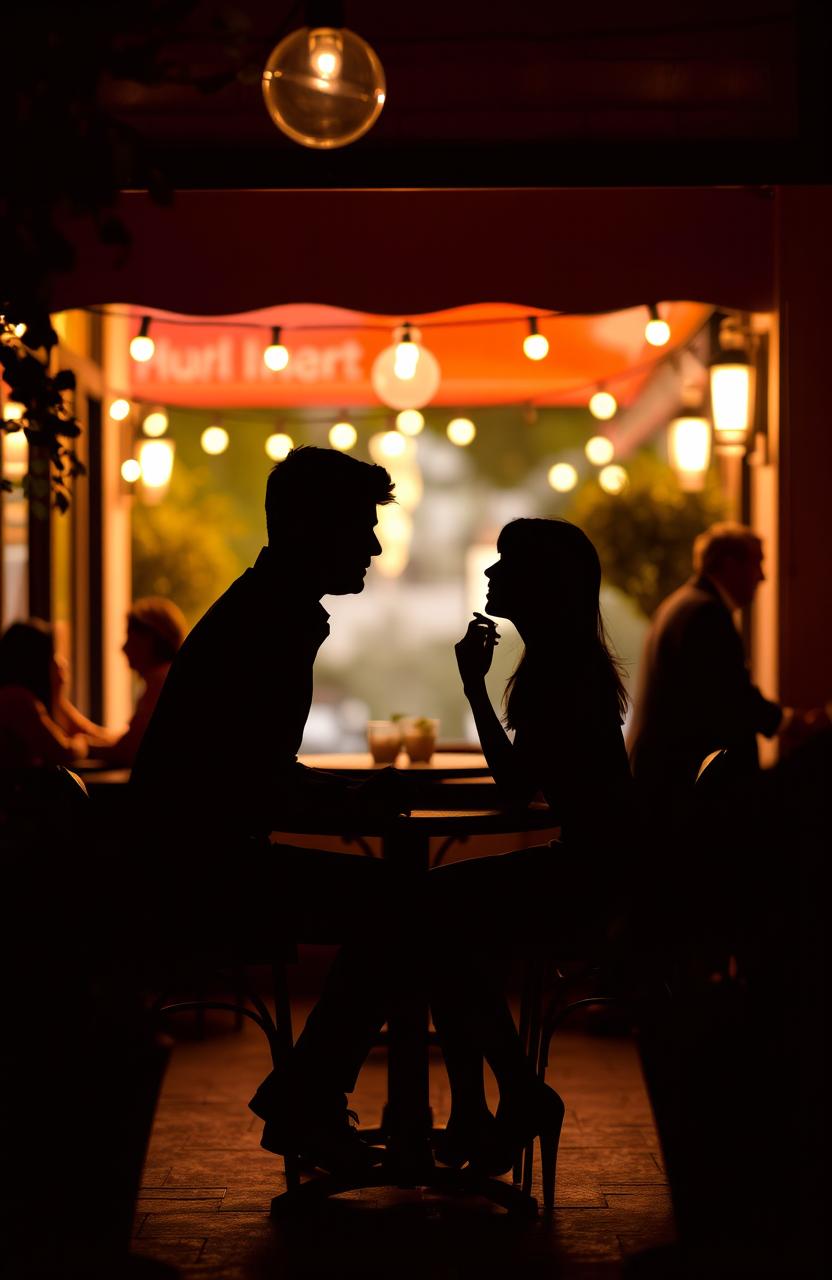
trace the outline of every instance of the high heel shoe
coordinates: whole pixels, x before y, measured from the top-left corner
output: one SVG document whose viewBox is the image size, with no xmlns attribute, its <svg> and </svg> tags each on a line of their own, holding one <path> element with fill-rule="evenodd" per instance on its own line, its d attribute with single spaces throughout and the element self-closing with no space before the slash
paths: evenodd
<svg viewBox="0 0 832 1280">
<path fill-rule="evenodd" d="M 494 1116 L 489 1111 L 474 1121 L 464 1122 L 455 1122 L 453 1116 L 434 1144 L 434 1156 L 440 1163 L 458 1169 L 468 1166 L 472 1172 L 484 1176 L 494 1176 L 507 1172 L 512 1166 L 514 1154 Z"/>
<path fill-rule="evenodd" d="M 520 1162 L 520 1157 L 523 1152 L 522 1190 L 529 1195 L 531 1190 L 532 1160 L 534 1139 L 540 1140 L 542 1185 L 545 1210 L 554 1208 L 554 1196 L 558 1145 L 565 1112 L 565 1105 L 559 1095 L 549 1086 L 537 1080 L 533 1086 L 501 1101 L 497 1112 L 496 1121 L 503 1133 L 503 1139 L 511 1147 L 515 1168 Z"/>
</svg>

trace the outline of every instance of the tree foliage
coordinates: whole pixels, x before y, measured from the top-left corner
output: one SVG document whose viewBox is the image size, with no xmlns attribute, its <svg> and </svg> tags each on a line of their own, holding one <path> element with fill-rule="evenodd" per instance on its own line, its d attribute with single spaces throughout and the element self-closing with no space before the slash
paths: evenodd
<svg viewBox="0 0 832 1280">
<path fill-rule="evenodd" d="M 692 543 L 698 534 L 725 515 L 724 498 L 712 472 L 702 492 L 683 492 L 671 468 L 646 451 L 628 464 L 629 486 L 617 496 L 605 493 L 593 478 L 578 491 L 567 515 L 589 535 L 598 550 L 606 580 L 636 601 L 646 616 L 651 616 L 661 601 L 690 576 Z"/>
<path fill-rule="evenodd" d="M 243 566 L 228 543 L 244 528 L 233 499 L 228 494 L 207 492 L 199 477 L 178 465 L 173 472 L 171 487 L 164 500 L 157 505 L 146 506 L 137 501 L 132 518 L 133 555 L 133 596 L 161 595 L 175 600 L 192 625 L 240 573 Z"/>
</svg>

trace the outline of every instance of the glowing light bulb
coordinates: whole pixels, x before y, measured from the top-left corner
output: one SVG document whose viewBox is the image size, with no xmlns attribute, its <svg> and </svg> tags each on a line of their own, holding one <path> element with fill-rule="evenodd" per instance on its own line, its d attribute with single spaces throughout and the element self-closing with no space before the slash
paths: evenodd
<svg viewBox="0 0 832 1280">
<path fill-rule="evenodd" d="M 281 340 L 281 331 L 279 326 L 274 326 L 272 330 L 271 342 L 265 349 L 263 355 L 264 364 L 271 372 L 280 372 L 288 366 L 289 360 L 289 352 Z"/>
<path fill-rule="evenodd" d="M 396 346 L 394 369 L 395 376 L 404 381 L 409 381 L 413 379 L 416 373 L 420 355 L 418 347 L 407 334 Z"/>
<path fill-rule="evenodd" d="M 621 465 L 613 464 L 604 467 L 599 474 L 599 483 L 602 489 L 609 494 L 614 495 L 620 494 L 628 484 L 628 478 L 626 470 Z"/>
<path fill-rule="evenodd" d="M 346 452 L 355 446 L 357 439 L 357 431 L 351 423 L 342 421 L 333 425 L 328 434 L 329 443 L 332 447 Z"/>
<path fill-rule="evenodd" d="M 200 440 L 201 446 L 206 453 L 212 456 L 221 455 L 228 447 L 230 438 L 228 433 L 223 427 L 216 425 L 211 425 L 203 431 Z"/>
<path fill-rule="evenodd" d="M 598 390 L 589 398 L 588 407 L 592 415 L 600 421 L 606 421 L 610 419 L 617 413 L 618 403 L 614 395 L 604 390 Z"/>
<path fill-rule="evenodd" d="M 11 400 L 7 400 L 3 407 L 3 419 L 8 422 L 17 421 L 21 421 L 25 413 L 25 408 L 23 404 L 17 401 Z"/>
<path fill-rule="evenodd" d="M 285 458 L 294 447 L 294 440 L 286 433 L 279 432 L 273 434 L 268 437 L 265 443 L 265 452 L 270 459 L 276 462 Z"/>
<path fill-rule="evenodd" d="M 345 27 L 313 27 L 300 28 L 287 36 L 271 51 L 262 75 L 262 89 L 265 105 L 275 125 L 294 141 L 308 147 L 326 149 L 343 146 L 357 139 L 373 125 L 385 104 L 386 88 L 384 72 L 376 53 L 362 38 Z"/>
<path fill-rule="evenodd" d="M 548 481 L 553 490 L 563 493 L 571 490 L 576 486 L 578 479 L 578 474 L 575 467 L 567 463 L 559 463 L 552 466 L 548 472 Z"/>
<path fill-rule="evenodd" d="M 398 413 L 396 419 L 396 424 L 397 430 L 406 436 L 412 437 L 418 435 L 423 429 L 425 425 L 425 420 L 423 415 L 416 409 L 405 409 Z"/>
<path fill-rule="evenodd" d="M 16 337 L 21 338 L 26 334 L 28 326 L 24 322 L 13 325 L 13 330 Z"/>
<path fill-rule="evenodd" d="M 133 360 L 139 363 L 145 363 L 151 360 L 155 352 L 155 343 L 149 332 L 151 317 L 145 315 L 142 319 L 139 334 L 133 337 L 129 345 L 130 354 Z"/>
<path fill-rule="evenodd" d="M 681 488 L 686 491 L 697 491 L 703 488 L 711 452 L 711 428 L 707 419 L 698 415 L 679 416 L 670 422 L 668 429 L 668 455 L 671 466 L 677 474 Z"/>
<path fill-rule="evenodd" d="M 536 317 L 529 317 L 529 334 L 524 338 L 523 345 L 524 354 L 532 361 L 538 361 L 546 357 L 549 350 L 549 343 L 545 336 L 539 333 Z"/>
<path fill-rule="evenodd" d="M 23 430 L 2 433 L 2 473 L 4 478 L 13 482 L 22 480 L 28 471 L 29 463 L 29 447 L 27 438 Z"/>
<path fill-rule="evenodd" d="M 670 338 L 671 332 L 669 324 L 659 316 L 658 310 L 655 304 L 650 304 L 648 308 L 649 318 L 645 326 L 644 335 L 648 344 L 657 347 L 666 345 Z"/>
<path fill-rule="evenodd" d="M 476 435 L 476 425 L 468 418 L 455 418 L 448 423 L 446 430 L 447 438 L 454 444 L 460 447 L 465 447 L 473 441 Z"/>
<path fill-rule="evenodd" d="M 169 421 L 167 413 L 161 409 L 153 411 L 144 418 L 142 425 L 143 432 L 147 437 L 156 438 L 163 436 L 168 429 Z"/>
<path fill-rule="evenodd" d="M 393 334 L 393 344 L 382 351 L 373 362 L 370 376 L 374 391 L 382 403 L 395 410 L 420 409 L 432 399 L 438 389 L 441 377 L 440 367 L 434 355 L 421 344 L 419 331 L 406 324 Z"/>
<path fill-rule="evenodd" d="M 309 32 L 309 63 L 314 74 L 326 81 L 332 80 L 340 75 L 342 67 L 342 42 L 336 29 L 330 28 L 319 28 Z"/>
<path fill-rule="evenodd" d="M 129 416 L 131 411 L 131 404 L 126 398 L 117 398 L 111 402 L 108 412 L 112 421 L 125 421 Z"/>
<path fill-rule="evenodd" d="M 121 466 L 120 471 L 121 475 L 125 482 L 132 484 L 136 483 L 142 475 L 142 468 L 138 459 L 131 458 L 124 461 Z"/>
<path fill-rule="evenodd" d="M 603 466 L 611 462 L 615 453 L 613 442 L 607 437 L 601 435 L 592 437 L 586 442 L 585 449 L 586 456 L 591 463 L 598 466 Z"/>
<path fill-rule="evenodd" d="M 142 442 L 139 451 L 139 460 L 142 478 L 145 488 L 153 490 L 164 490 L 170 482 L 174 459 L 174 446 L 172 440 L 150 439 Z"/>
<path fill-rule="evenodd" d="M 378 440 L 378 450 L 382 457 L 393 458 L 401 457 L 404 453 L 407 446 L 405 438 L 398 431 L 389 431 L 382 434 Z"/>
</svg>

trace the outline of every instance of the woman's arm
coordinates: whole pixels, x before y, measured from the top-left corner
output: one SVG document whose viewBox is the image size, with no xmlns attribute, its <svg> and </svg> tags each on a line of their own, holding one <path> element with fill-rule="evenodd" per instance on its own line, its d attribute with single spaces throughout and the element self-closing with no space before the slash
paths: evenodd
<svg viewBox="0 0 832 1280">
<path fill-rule="evenodd" d="M 88 719 L 65 697 L 61 697 L 56 710 L 55 721 L 70 735 L 83 734 L 87 740 L 90 747 L 95 748 L 110 746 L 117 740 L 118 736 L 117 732 L 96 724 Z"/>
<path fill-rule="evenodd" d="M 67 735 L 49 715 L 45 706 L 34 697 L 29 697 L 21 710 L 19 725 L 21 734 L 33 759 L 48 764 L 68 765 L 88 755 L 88 745 L 85 737 L 81 734 Z"/>
<path fill-rule="evenodd" d="M 490 668 L 494 648 L 499 640 L 495 625 L 481 615 L 475 615 L 464 637 L 454 648 L 465 694 L 473 714 L 481 746 L 503 803 L 514 806 L 527 805 L 539 789 L 536 783 L 529 775 L 493 708 L 485 684 L 485 676 Z"/>
</svg>

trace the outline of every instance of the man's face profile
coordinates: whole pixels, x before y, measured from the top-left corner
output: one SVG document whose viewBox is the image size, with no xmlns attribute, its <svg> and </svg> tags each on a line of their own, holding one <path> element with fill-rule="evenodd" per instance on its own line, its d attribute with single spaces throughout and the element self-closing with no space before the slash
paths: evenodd
<svg viewBox="0 0 832 1280">
<path fill-rule="evenodd" d="M 324 595 L 359 594 L 364 588 L 366 573 L 370 566 L 372 558 L 380 554 L 382 549 L 375 532 L 377 521 L 376 505 L 370 503 L 336 516 L 328 528 L 322 551 L 321 568 L 325 585 Z"/>
</svg>

